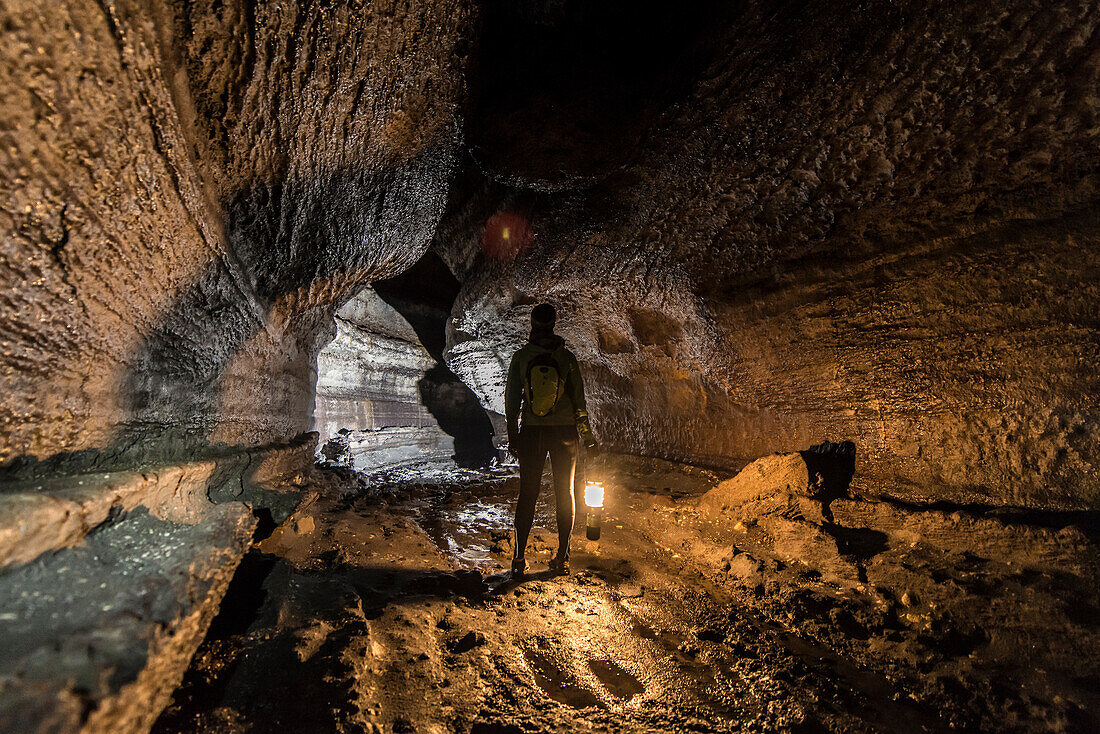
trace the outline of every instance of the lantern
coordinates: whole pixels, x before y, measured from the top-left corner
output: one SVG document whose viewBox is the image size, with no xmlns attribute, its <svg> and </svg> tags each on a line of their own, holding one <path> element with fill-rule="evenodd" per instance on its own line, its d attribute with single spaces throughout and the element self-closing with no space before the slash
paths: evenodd
<svg viewBox="0 0 1100 734">
<path fill-rule="evenodd" d="M 594 482 L 590 481 L 585 484 L 584 499 L 587 509 L 586 536 L 588 540 L 599 540 L 601 532 L 602 514 L 604 499 L 604 488 L 602 482 Z"/>
</svg>

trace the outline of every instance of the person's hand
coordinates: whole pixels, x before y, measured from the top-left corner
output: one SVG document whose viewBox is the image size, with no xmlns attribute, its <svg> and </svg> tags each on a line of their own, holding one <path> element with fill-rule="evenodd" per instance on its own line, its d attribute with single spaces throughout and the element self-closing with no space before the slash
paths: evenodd
<svg viewBox="0 0 1100 734">
<path fill-rule="evenodd" d="M 519 456 L 519 440 L 518 433 L 510 431 L 508 433 L 508 451 L 512 456 L 518 460 Z"/>
</svg>

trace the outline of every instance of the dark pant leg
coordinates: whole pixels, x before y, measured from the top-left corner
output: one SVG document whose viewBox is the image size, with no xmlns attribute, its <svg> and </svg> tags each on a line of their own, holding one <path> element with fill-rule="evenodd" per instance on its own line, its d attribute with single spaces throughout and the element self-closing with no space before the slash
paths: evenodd
<svg viewBox="0 0 1100 734">
<path fill-rule="evenodd" d="M 574 475 L 574 504 L 577 512 L 584 508 L 584 488 L 586 484 L 586 468 L 587 454 L 585 449 L 578 443 L 577 458 L 576 467 Z"/>
<path fill-rule="evenodd" d="M 536 503 L 540 487 L 542 472 L 547 452 L 547 444 L 541 427 L 526 427 L 520 432 L 519 443 L 520 491 L 516 506 L 514 526 L 515 530 L 515 539 L 514 558 L 523 558 L 534 518 Z"/>
<path fill-rule="evenodd" d="M 553 473 L 559 541 L 558 556 L 568 557 L 570 537 L 574 523 L 575 513 L 573 490 L 575 469 L 577 464 L 578 438 L 575 427 L 571 426 L 555 427 L 553 429 L 553 440 L 550 444 L 549 451 Z"/>
</svg>

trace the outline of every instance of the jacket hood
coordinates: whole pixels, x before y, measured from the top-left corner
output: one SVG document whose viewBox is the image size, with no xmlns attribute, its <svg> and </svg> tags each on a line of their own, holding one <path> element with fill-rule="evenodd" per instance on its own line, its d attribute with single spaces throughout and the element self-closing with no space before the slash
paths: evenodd
<svg viewBox="0 0 1100 734">
<path fill-rule="evenodd" d="M 533 331 L 530 333 L 529 342 L 533 345 L 548 351 L 553 351 L 564 344 L 563 338 L 551 332 L 545 331 Z"/>
</svg>

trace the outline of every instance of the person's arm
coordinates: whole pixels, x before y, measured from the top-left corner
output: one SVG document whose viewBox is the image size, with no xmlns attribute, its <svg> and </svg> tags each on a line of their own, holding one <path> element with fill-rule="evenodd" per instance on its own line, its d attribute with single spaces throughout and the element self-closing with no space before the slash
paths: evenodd
<svg viewBox="0 0 1100 734">
<path fill-rule="evenodd" d="M 583 445 L 593 449 L 596 445 L 596 441 L 592 433 L 585 398 L 583 381 L 577 360 L 570 352 L 569 378 L 567 384 L 575 411 L 575 418 L 579 437 Z"/>
<path fill-rule="evenodd" d="M 521 372 L 517 353 L 512 357 L 509 367 L 506 384 L 505 395 L 505 414 L 506 418 L 509 449 L 514 455 L 518 447 L 519 419 L 522 397 L 522 383 Z"/>
</svg>

